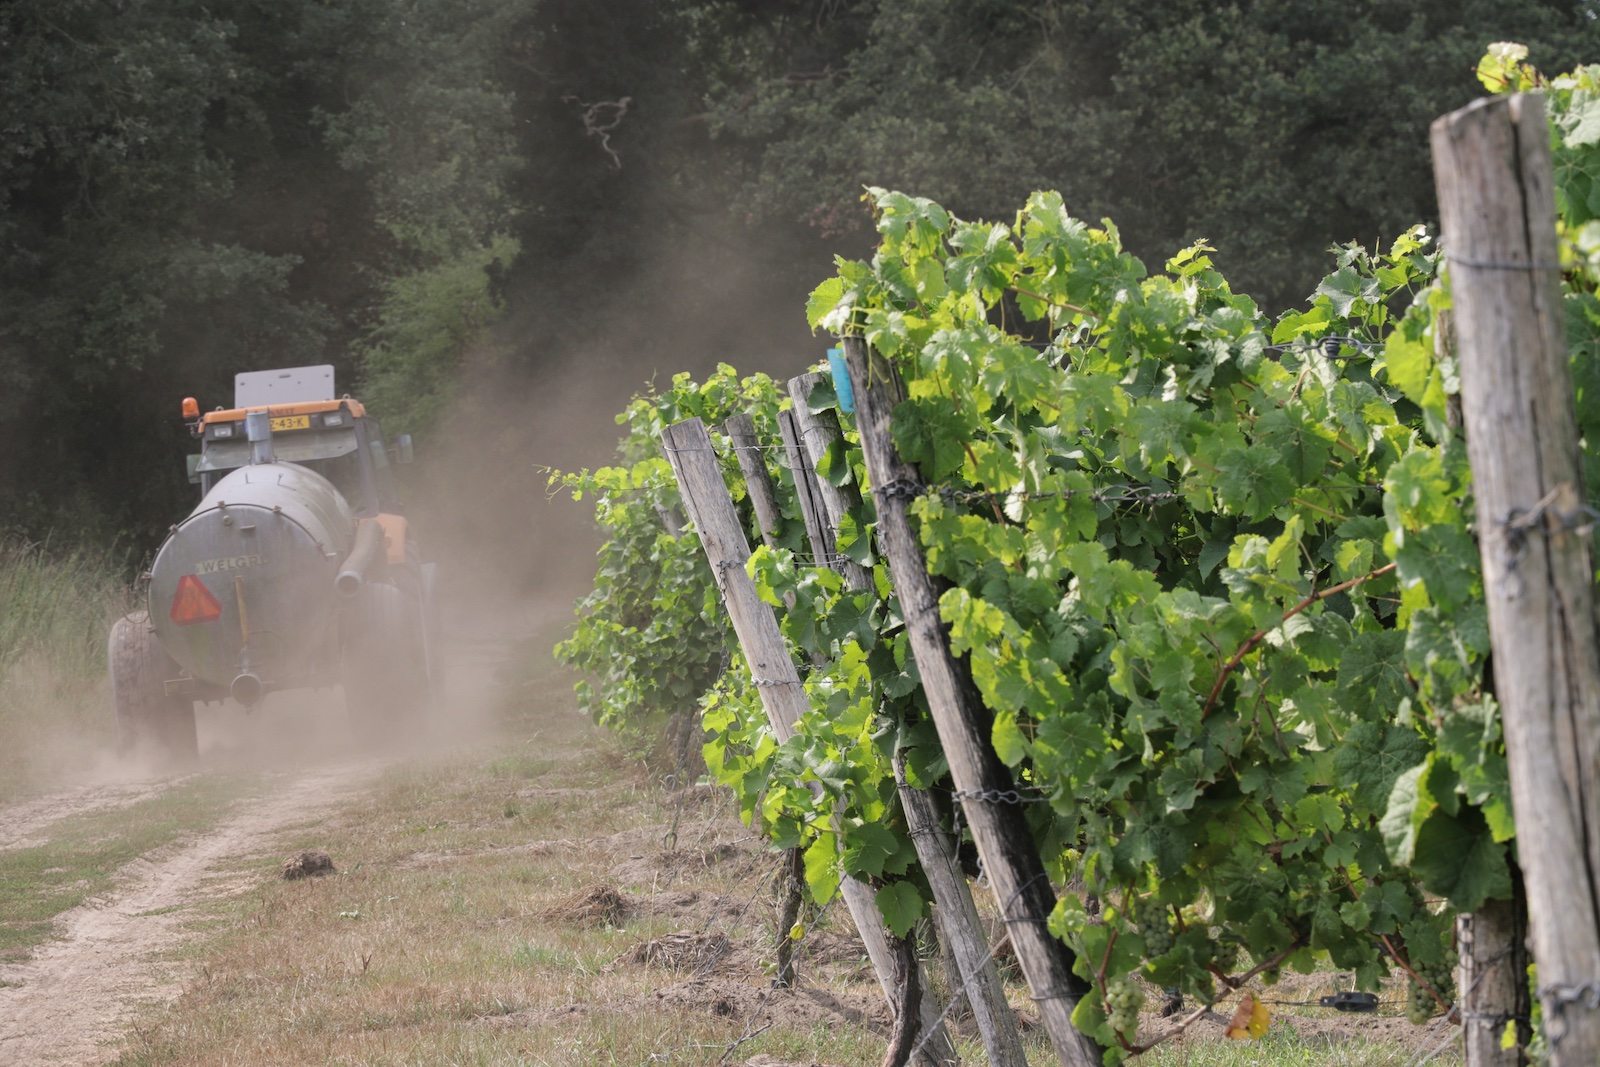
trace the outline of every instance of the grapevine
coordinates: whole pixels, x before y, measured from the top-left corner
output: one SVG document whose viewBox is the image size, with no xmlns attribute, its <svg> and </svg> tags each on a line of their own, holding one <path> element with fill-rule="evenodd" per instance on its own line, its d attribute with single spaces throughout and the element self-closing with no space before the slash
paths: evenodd
<svg viewBox="0 0 1600 1067">
<path fill-rule="evenodd" d="M 712 577 L 696 538 L 681 532 L 682 506 L 670 467 L 660 451 L 657 438 L 662 425 L 694 414 L 716 421 L 755 405 L 776 411 L 777 393 L 772 380 L 760 375 L 742 379 L 725 364 L 703 384 L 678 374 L 665 392 L 637 397 L 616 420 L 628 429 L 618 448 L 618 464 L 590 471 L 550 473 L 550 488 L 593 503 L 597 520 L 608 536 L 600 551 L 594 589 L 577 603 L 579 622 L 571 637 L 556 647 L 556 658 L 588 674 L 577 686 L 581 705 L 597 719 L 647 753 L 671 717 L 695 713 L 702 697 L 721 678 L 733 651 Z"/>
<path fill-rule="evenodd" d="M 1454 1001 L 1454 986 L 1453 977 L 1454 959 L 1433 963 L 1420 963 L 1413 966 L 1414 973 L 1408 975 L 1406 1016 L 1415 1025 L 1427 1025 L 1439 1011 L 1441 1002 L 1447 1005 Z"/>
<path fill-rule="evenodd" d="M 1345 245 L 1306 306 L 1270 321 L 1221 277 L 1204 242 L 1177 252 L 1157 275 L 1123 250 L 1115 226 L 1074 219 L 1056 194 L 1034 194 L 1012 224 L 961 221 L 928 200 L 871 189 L 881 244 L 870 262 L 843 261 L 807 305 L 812 326 L 861 335 L 907 379 L 908 399 L 893 413 L 896 445 L 932 486 L 911 505 L 930 570 L 947 584 L 940 612 L 994 719 L 993 745 L 1037 803 L 1025 806 L 1052 874 L 1124 905 L 1093 921 L 1076 894 L 1063 894 L 1050 922 L 1096 989 L 1073 1016 L 1117 1060 L 1134 1050 L 1141 980 L 1213 1003 L 1218 992 L 1328 961 L 1371 990 L 1396 968 L 1409 978 L 1408 1014 L 1420 1022 L 1452 1003 L 1452 914 L 1510 894 L 1511 812 L 1497 708 L 1484 668 L 1489 650 L 1465 453 L 1450 410 L 1457 369 L 1441 337 L 1450 296 L 1432 236 L 1417 226 L 1380 251 Z M 739 793 L 746 816 L 781 847 L 804 847 L 811 895 L 825 901 L 845 873 L 874 882 L 892 928 L 907 929 L 927 898 L 898 808 L 890 758 L 903 752 L 914 786 L 950 787 L 886 572 L 871 543 L 875 512 L 847 413 L 845 450 L 822 465 L 825 478 L 867 491 L 839 532 L 839 551 L 872 570 L 872 587 L 854 591 L 810 557 L 794 529 L 753 555 L 748 569 L 803 663 L 812 710 L 780 746 L 738 671 L 698 681 L 710 773 Z M 1574 188 L 1594 172 L 1594 146 L 1557 147 L 1572 337 L 1584 433 L 1599 433 L 1600 226 Z M 1595 71 L 1543 80 L 1513 50 L 1490 54 L 1484 69 L 1508 88 L 1549 85 L 1558 141 L 1598 91 Z M 633 414 L 645 424 L 709 410 L 707 389 L 686 382 Z M 664 470 L 638 446 L 634 479 L 605 491 L 671 497 Z M 691 567 L 670 574 L 669 584 L 698 591 L 701 617 L 714 617 L 714 587 Z M 737 397 L 767 427 L 785 401 L 765 385 Z M 612 630 L 619 651 L 640 638 Z"/>
<path fill-rule="evenodd" d="M 1145 994 L 1136 982 L 1127 977 L 1117 977 L 1107 981 L 1105 994 L 1108 1022 L 1112 1029 L 1121 1035 L 1131 1038 L 1138 1032 L 1139 1015 L 1145 1000 Z"/>
<path fill-rule="evenodd" d="M 1147 955 L 1153 958 L 1166 955 L 1177 944 L 1167 909 L 1155 895 L 1148 895 L 1133 898 L 1130 916 L 1143 936 Z"/>
</svg>

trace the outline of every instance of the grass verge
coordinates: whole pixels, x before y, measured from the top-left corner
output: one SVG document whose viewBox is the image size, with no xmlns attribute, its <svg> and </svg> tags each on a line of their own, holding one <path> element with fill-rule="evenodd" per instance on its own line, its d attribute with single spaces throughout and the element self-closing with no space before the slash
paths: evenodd
<svg viewBox="0 0 1600 1067">
<path fill-rule="evenodd" d="M 1432 1038 L 1431 1043 L 1367 1038 L 1350 1034 L 1304 1033 L 1288 1023 L 1273 1025 L 1259 1041 L 1200 1041 L 1159 1047 L 1135 1062 L 1147 1067 L 1414 1067 L 1426 1061 L 1431 1067 L 1460 1067 L 1462 1060 L 1455 1037 L 1456 1027 L 1440 1023 L 1425 1033 Z"/>
<path fill-rule="evenodd" d="M 51 938 L 56 916 L 111 888 L 118 870 L 133 860 L 211 825 L 233 800 L 248 793 L 253 783 L 249 779 L 204 777 L 177 786 L 125 808 L 71 816 L 51 826 L 44 844 L 0 851 L 0 963 L 24 960 L 32 948 Z"/>
<path fill-rule="evenodd" d="M 105 646 L 111 623 L 130 606 L 130 594 L 110 556 L 80 551 L 62 551 L 0 537 L 0 801 L 9 799 L 59 775 L 92 766 L 114 743 L 115 730 L 106 678 Z"/>
</svg>

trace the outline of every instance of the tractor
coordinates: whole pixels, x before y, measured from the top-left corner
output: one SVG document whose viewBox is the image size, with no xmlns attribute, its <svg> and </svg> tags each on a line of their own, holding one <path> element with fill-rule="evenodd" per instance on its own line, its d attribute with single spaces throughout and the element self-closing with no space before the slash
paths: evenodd
<svg viewBox="0 0 1600 1067">
<path fill-rule="evenodd" d="M 251 712 L 271 691 L 343 685 L 351 726 L 368 739 L 386 738 L 419 718 L 439 682 L 434 564 L 423 562 L 396 494 L 393 464 L 411 462 L 411 440 L 404 434 L 387 447 L 379 425 L 359 400 L 336 396 L 331 365 L 238 373 L 233 407 L 202 413 L 193 397 L 182 400 L 183 416 L 200 449 L 188 458 L 189 478 L 202 497 L 186 518 L 172 527 L 149 569 L 147 607 L 115 622 L 109 640 L 109 667 L 120 745 L 180 764 L 198 757 L 195 703 L 231 699 Z"/>
</svg>

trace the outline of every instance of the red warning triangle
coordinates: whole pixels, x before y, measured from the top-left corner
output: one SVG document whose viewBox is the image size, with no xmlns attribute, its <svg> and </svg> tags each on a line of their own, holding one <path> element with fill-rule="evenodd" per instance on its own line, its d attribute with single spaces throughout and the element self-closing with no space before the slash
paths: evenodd
<svg viewBox="0 0 1600 1067">
<path fill-rule="evenodd" d="M 218 620 L 222 614 L 221 604 L 196 575 L 186 575 L 180 578 L 169 613 L 172 621 L 181 627 Z"/>
</svg>

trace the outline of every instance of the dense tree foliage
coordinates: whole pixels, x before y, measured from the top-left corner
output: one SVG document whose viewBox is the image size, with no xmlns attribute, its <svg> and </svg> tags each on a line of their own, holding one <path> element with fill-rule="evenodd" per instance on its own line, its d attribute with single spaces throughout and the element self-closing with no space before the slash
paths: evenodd
<svg viewBox="0 0 1600 1067">
<path fill-rule="evenodd" d="M 1486 42 L 1509 39 L 1527 43 L 1547 69 L 1562 69 L 1594 54 L 1600 35 L 1590 4 L 1535 1 L 1287 0 L 1129 4 L 1111 0 L 1054 0 L 1026 5 L 1000 0 L 896 0 L 879 3 L 792 5 L 783 17 L 764 15 L 770 4 L 729 4 L 745 10 L 736 79 L 720 87 L 715 121 L 722 138 L 742 148 L 748 202 L 758 210 L 804 218 L 826 231 L 871 231 L 861 186 L 885 183 L 933 196 L 964 217 L 998 217 L 1036 188 L 1059 188 L 1075 215 L 1116 218 L 1131 251 L 1153 258 L 1200 238 L 1227 250 L 1226 266 L 1235 284 L 1275 310 L 1300 300 L 1321 275 L 1330 243 L 1393 239 L 1409 225 L 1435 216 L 1426 135 L 1428 122 L 1481 93 L 1473 72 Z"/>
<path fill-rule="evenodd" d="M 208 405 L 230 402 L 232 374 L 244 369 L 328 360 L 351 372 L 353 344 L 387 356 L 393 339 L 430 313 L 446 329 L 463 306 L 428 307 L 403 285 L 408 277 L 472 257 L 481 269 L 486 242 L 509 213 L 502 176 L 513 160 L 508 101 L 486 69 L 524 5 L 493 0 L 453 7 L 450 21 L 427 4 L 252 2 L 230 5 L 225 15 L 202 3 L 18 0 L 0 13 L 0 238 L 0 374 L 0 522 L 36 532 L 67 523 L 143 539 L 179 512 L 189 491 L 182 478 L 177 399 L 189 393 Z"/>
<path fill-rule="evenodd" d="M 126 538 L 146 548 L 192 497 L 182 475 L 178 397 L 226 403 L 235 371 L 326 359 L 403 428 L 426 431 L 446 409 L 467 363 L 493 361 L 513 383 L 576 365 L 638 384 L 668 352 L 675 368 L 803 345 L 803 293 L 833 252 L 864 253 L 872 238 L 863 185 L 892 185 L 939 198 L 964 218 L 997 214 L 1039 187 L 1059 188 L 1078 217 L 1115 216 L 1131 251 L 1156 257 L 1203 236 L 1228 251 L 1229 276 L 1270 310 L 1300 299 L 1324 270 L 1323 251 L 1333 241 L 1387 239 L 1432 211 L 1425 123 L 1478 93 L 1471 67 L 1488 40 L 1521 39 L 1547 70 L 1593 53 L 1597 29 L 1587 0 L 1514 0 L 1122 4 L 1106 0 L 856 0 L 463 0 L 447 7 L 410 0 L 246 0 L 220 7 L 193 0 L 10 0 L 0 13 L 0 528 Z M 495 345 L 489 326 L 509 311 Z"/>
</svg>

